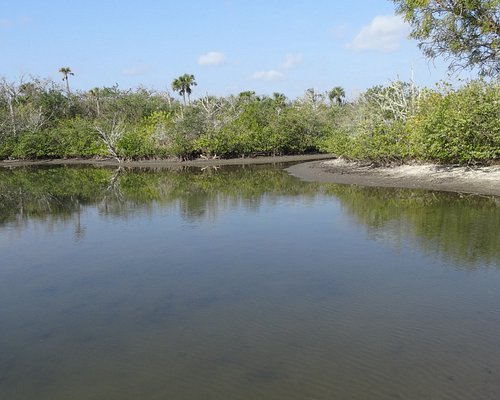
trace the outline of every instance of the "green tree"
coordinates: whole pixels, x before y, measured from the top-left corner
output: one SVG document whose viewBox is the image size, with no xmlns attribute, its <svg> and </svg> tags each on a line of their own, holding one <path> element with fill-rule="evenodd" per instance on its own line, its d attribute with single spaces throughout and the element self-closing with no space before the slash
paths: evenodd
<svg viewBox="0 0 500 400">
<path fill-rule="evenodd" d="M 191 87 L 197 85 L 194 75 L 190 74 L 185 74 L 175 79 L 172 83 L 172 89 L 180 94 L 183 98 L 184 105 L 186 105 L 186 94 L 190 105 L 190 96 L 192 92 Z"/>
<path fill-rule="evenodd" d="M 283 93 L 275 92 L 274 92 L 272 96 L 273 103 L 277 114 L 279 115 L 281 112 L 285 107 L 287 102 L 287 98 Z"/>
<path fill-rule="evenodd" d="M 419 104 L 418 113 L 409 120 L 409 131 L 412 137 L 412 146 L 416 156 L 422 159 L 428 159 L 441 162 L 450 163 L 473 164 L 477 162 L 481 163 L 500 159 L 500 88 L 500 84 L 489 83 L 479 80 L 471 82 L 459 89 L 453 89 L 448 86 L 441 87 L 436 90 L 426 90 Z"/>
<path fill-rule="evenodd" d="M 238 103 L 241 105 L 245 105 L 250 104 L 256 101 L 260 101 L 260 98 L 257 96 L 255 91 L 243 91 L 238 94 Z"/>
<path fill-rule="evenodd" d="M 66 86 L 68 95 L 70 95 L 69 79 L 69 75 L 74 75 L 74 73 L 72 72 L 70 67 L 61 67 L 59 70 L 59 72 L 63 74 L 63 76 L 62 80 L 66 82 Z"/>
<path fill-rule="evenodd" d="M 440 56 L 451 60 L 450 70 L 478 68 L 480 76 L 497 76 L 500 72 L 500 0 L 392 0 L 396 6 L 396 11 L 410 24 L 412 29 L 410 36 L 420 42 L 419 46 L 427 57 L 433 59 Z"/>
<path fill-rule="evenodd" d="M 345 97 L 345 91 L 342 87 L 338 86 L 337 86 L 333 88 L 328 92 L 328 97 L 330 101 L 332 104 L 336 102 L 338 105 L 342 105 L 343 100 Z"/>
</svg>

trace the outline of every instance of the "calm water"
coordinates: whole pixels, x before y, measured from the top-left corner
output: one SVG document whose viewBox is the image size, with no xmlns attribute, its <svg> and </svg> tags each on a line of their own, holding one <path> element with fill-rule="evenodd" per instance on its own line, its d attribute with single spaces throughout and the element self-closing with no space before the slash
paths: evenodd
<svg viewBox="0 0 500 400">
<path fill-rule="evenodd" d="M 280 166 L 176 171 L 136 171 L 83 168 L 51 168 L 0 170 L 0 399 L 363 399 L 462 399 L 500 399 L 500 204 L 498 199 L 431 192 L 306 183 L 289 176 Z"/>
</svg>

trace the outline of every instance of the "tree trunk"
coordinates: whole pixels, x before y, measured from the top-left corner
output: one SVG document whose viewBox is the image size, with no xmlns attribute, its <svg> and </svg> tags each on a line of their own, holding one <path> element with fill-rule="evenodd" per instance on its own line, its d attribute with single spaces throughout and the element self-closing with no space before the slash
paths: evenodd
<svg viewBox="0 0 500 400">
<path fill-rule="evenodd" d="M 65 75 L 65 78 L 67 90 L 68 96 L 70 96 L 70 91 L 69 82 L 68 75 Z"/>
<path fill-rule="evenodd" d="M 13 105 L 13 101 L 12 98 L 8 97 L 8 100 L 7 100 L 9 108 L 9 113 L 11 118 L 12 128 L 13 134 L 16 135 L 16 120 L 15 113 Z"/>
</svg>

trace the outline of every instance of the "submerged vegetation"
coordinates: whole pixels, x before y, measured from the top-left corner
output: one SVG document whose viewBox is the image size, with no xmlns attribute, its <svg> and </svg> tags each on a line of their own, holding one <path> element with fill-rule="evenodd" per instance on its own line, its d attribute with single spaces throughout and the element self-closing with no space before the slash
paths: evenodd
<svg viewBox="0 0 500 400">
<path fill-rule="evenodd" d="M 186 74 L 173 81 L 172 88 L 180 94 L 182 101 L 172 98 L 169 92 L 157 92 L 147 89 L 123 90 L 115 86 L 82 91 L 69 91 L 68 76 L 74 74 L 68 66 L 61 70 L 65 86 L 48 80 L 34 78 L 14 83 L 0 79 L 0 159 L 20 159 L 113 157 L 117 159 L 180 158 L 220 158 L 328 152 L 351 159 L 364 159 L 376 162 L 400 162 L 408 160 L 427 160 L 457 163 L 487 162 L 500 159 L 500 86 L 498 82 L 473 81 L 458 89 L 443 85 L 430 89 L 422 89 L 409 82 L 395 81 L 385 86 L 372 87 L 354 100 L 346 102 L 344 88 L 336 87 L 323 94 L 309 88 L 300 99 L 289 100 L 281 92 L 266 97 L 250 91 L 226 97 L 205 96 L 191 101 L 191 87 L 196 85 L 194 76 Z"/>
</svg>

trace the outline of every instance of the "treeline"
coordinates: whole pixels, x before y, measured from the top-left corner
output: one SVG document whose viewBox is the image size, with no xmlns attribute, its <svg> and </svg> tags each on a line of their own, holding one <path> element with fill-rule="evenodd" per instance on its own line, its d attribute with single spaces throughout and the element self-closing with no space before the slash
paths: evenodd
<svg viewBox="0 0 500 400">
<path fill-rule="evenodd" d="M 371 88 L 351 102 L 345 102 L 343 89 L 336 87 L 326 94 L 310 89 L 302 96 L 292 100 L 279 93 L 268 96 L 259 96 L 249 91 L 226 97 L 204 96 L 189 103 L 175 99 L 167 92 L 156 92 L 148 89 L 122 90 L 118 86 L 98 88 L 82 92 L 72 92 L 50 80 L 33 78 L 14 83 L 0 79 L 0 159 L 32 159 L 86 157 L 114 157 L 120 160 L 127 159 L 219 157 L 223 158 L 265 155 L 279 155 L 327 152 L 350 159 L 363 159 L 375 162 L 401 162 L 414 159 L 459 163 L 489 162 L 500 159 L 500 86 L 498 82 L 473 81 L 458 89 L 443 85 L 434 89 L 420 89 L 411 83 L 398 81 Z"/>
</svg>

